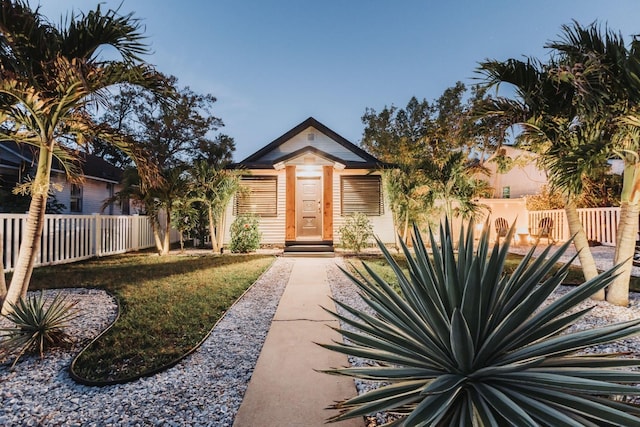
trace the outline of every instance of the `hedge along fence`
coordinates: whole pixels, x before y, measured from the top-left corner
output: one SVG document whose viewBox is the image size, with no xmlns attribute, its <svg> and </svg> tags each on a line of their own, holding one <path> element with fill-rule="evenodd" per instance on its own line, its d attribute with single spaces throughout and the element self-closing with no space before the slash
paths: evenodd
<svg viewBox="0 0 640 427">
<path fill-rule="evenodd" d="M 50 265 L 68 263 L 99 256 L 113 255 L 147 248 L 155 246 L 150 217 L 135 215 L 130 216 L 94 215 L 46 215 L 39 253 L 36 259 L 36 266 Z M 4 248 L 2 261 L 6 272 L 13 271 L 17 260 L 21 241 L 25 231 L 27 214 L 0 214 L 0 243 Z M 171 230 L 171 242 L 178 242 L 179 236 L 175 230 Z"/>
</svg>

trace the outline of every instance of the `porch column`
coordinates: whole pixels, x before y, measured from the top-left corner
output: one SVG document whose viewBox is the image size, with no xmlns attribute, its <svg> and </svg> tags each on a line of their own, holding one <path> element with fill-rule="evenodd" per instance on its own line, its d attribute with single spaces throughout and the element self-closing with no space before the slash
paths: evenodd
<svg viewBox="0 0 640 427">
<path fill-rule="evenodd" d="M 296 199 L 295 195 L 296 185 L 296 165 L 287 165 L 285 168 L 286 176 L 285 221 L 285 241 L 292 241 L 296 239 L 295 213 Z"/>
<path fill-rule="evenodd" d="M 324 165 L 323 168 L 323 199 L 324 203 L 323 210 L 323 233 L 322 238 L 326 241 L 333 241 L 333 218 L 334 214 L 333 209 L 333 166 Z"/>
</svg>

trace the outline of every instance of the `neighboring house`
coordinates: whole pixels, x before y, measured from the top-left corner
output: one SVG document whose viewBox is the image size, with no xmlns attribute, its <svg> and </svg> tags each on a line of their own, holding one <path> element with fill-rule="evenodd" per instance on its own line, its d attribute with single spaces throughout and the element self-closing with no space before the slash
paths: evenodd
<svg viewBox="0 0 640 427">
<path fill-rule="evenodd" d="M 339 230 L 348 214 L 356 212 L 363 212 L 369 217 L 375 233 L 383 242 L 390 243 L 394 241 L 392 214 L 384 195 L 382 179 L 380 171 L 383 163 L 313 118 L 309 118 L 234 166 L 246 171 L 241 183 L 251 191 L 244 194 L 238 194 L 227 211 L 228 218 L 224 242 L 230 242 L 229 226 L 238 214 L 251 213 L 260 216 L 261 244 L 282 246 L 293 248 L 299 245 L 323 245 L 331 248 L 340 241 Z"/>
<path fill-rule="evenodd" d="M 489 176 L 481 175 L 478 178 L 488 181 L 494 190 L 493 198 L 518 198 L 539 193 L 542 187 L 547 184 L 548 179 L 545 171 L 539 168 L 536 163 L 537 154 L 531 152 L 509 146 L 502 146 L 500 150 L 499 156 L 493 156 L 483 164 L 489 171 Z M 507 172 L 498 172 L 499 163 L 496 159 L 500 159 L 507 164 Z"/>
<path fill-rule="evenodd" d="M 87 214 L 100 213 L 104 201 L 121 189 L 119 184 L 122 176 L 122 170 L 93 155 L 81 153 L 81 159 L 84 181 L 80 184 L 72 184 L 67 181 L 64 171 L 60 166 L 58 161 L 54 160 L 51 176 L 51 180 L 56 201 L 65 206 L 60 213 L 79 214 Z M 19 145 L 11 141 L 0 141 L 0 187 L 9 193 L 15 187 L 16 183 L 22 182 L 26 177 L 35 175 L 37 156 L 37 149 L 24 145 Z M 111 215 L 129 214 L 129 204 L 125 204 L 121 207 L 119 203 L 108 205 L 103 213 Z M 60 192 L 54 187 L 61 187 Z M 0 205 L 0 212 L 5 211 Z"/>
<path fill-rule="evenodd" d="M 516 224 L 518 235 L 523 235 L 527 233 L 529 228 L 528 219 L 528 212 L 526 208 L 526 196 L 540 193 L 542 187 L 548 183 L 547 174 L 537 166 L 537 155 L 531 152 L 506 145 L 501 147 L 499 151 L 484 162 L 484 166 L 488 169 L 489 175 L 477 174 L 478 178 L 487 181 L 493 189 L 492 197 L 487 199 L 479 199 L 478 202 L 490 209 L 487 213 L 490 217 L 490 231 L 492 240 L 497 238 L 500 220 L 508 226 Z M 483 224 L 485 217 L 480 217 L 476 219 L 479 226 Z M 498 172 L 500 165 L 504 167 L 505 172 Z"/>
</svg>

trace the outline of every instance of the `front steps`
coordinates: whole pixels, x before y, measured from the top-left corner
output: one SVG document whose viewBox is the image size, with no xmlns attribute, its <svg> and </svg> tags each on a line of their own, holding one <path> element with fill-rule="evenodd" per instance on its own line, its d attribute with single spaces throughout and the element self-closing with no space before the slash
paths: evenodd
<svg viewBox="0 0 640 427">
<path fill-rule="evenodd" d="M 308 257 L 334 257 L 335 255 L 334 249 L 332 241 L 294 241 L 292 242 L 286 242 L 283 252 L 283 256 Z"/>
</svg>

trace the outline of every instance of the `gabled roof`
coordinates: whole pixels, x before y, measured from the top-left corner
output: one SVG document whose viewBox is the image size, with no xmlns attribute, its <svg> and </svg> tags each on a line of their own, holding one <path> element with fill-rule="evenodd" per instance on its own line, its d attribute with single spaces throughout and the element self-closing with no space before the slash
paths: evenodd
<svg viewBox="0 0 640 427">
<path fill-rule="evenodd" d="M 312 117 L 310 117 L 270 143 L 243 160 L 233 165 L 235 167 L 242 167 L 250 169 L 259 169 L 272 168 L 276 164 L 309 152 L 342 164 L 349 168 L 371 169 L 385 167 L 384 163 L 349 141 Z M 308 141 L 301 147 L 292 151 L 277 153 L 277 150 L 310 127 L 325 135 L 329 139 L 345 149 L 350 154 L 344 158 L 337 154 L 318 148 L 315 141 Z"/>
<path fill-rule="evenodd" d="M 85 177 L 116 183 L 120 182 L 123 171 L 99 157 L 89 154 L 83 153 L 79 153 L 81 168 Z M 5 140 L 0 142 L 0 148 L 6 152 L 10 153 L 17 158 L 29 164 L 37 162 L 37 153 L 38 149 L 34 147 Z M 54 159 L 52 169 L 58 172 L 64 171 L 58 160 Z M 2 159 L 2 164 L 17 164 L 6 159 Z"/>
</svg>

